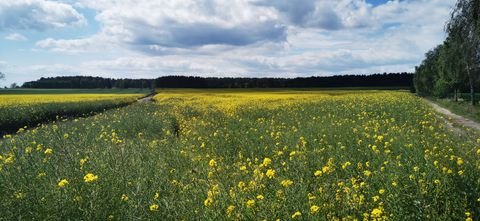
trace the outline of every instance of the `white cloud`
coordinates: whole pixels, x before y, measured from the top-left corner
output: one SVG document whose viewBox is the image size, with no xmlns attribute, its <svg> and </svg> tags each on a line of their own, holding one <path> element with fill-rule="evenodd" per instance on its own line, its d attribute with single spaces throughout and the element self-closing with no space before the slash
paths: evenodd
<svg viewBox="0 0 480 221">
<path fill-rule="evenodd" d="M 42 31 L 54 28 L 61 28 L 69 26 L 86 25 L 86 20 L 83 15 L 76 11 L 71 5 L 55 1 L 43 0 L 0 0 L 0 31 L 5 30 L 33 30 Z"/>
<path fill-rule="evenodd" d="M 286 40 L 286 26 L 278 19 L 276 11 L 270 8 L 252 6 L 248 0 L 234 0 L 230 1 L 216 0 L 204 0 L 152 1 L 143 0 L 139 1 L 84 1 L 84 6 L 98 11 L 96 19 L 103 27 L 96 38 L 101 38 L 147 52 L 153 52 L 160 47 L 169 48 L 193 48 L 208 45 L 226 45 L 243 46 L 263 42 L 281 42 Z M 56 40 L 48 39 L 48 44 L 39 43 L 40 46 L 66 45 L 68 41 L 89 41 L 86 39 L 79 39 L 75 40 L 61 39 Z"/>
<path fill-rule="evenodd" d="M 24 35 L 17 33 L 13 33 L 6 35 L 4 39 L 12 41 L 26 41 L 27 39 Z"/>
<path fill-rule="evenodd" d="M 77 39 L 71 39 L 67 40 L 63 39 L 57 39 L 49 38 L 41 40 L 35 43 L 35 46 L 42 49 L 47 49 L 58 52 L 76 53 L 85 52 L 101 52 L 105 50 L 110 49 L 112 45 L 109 38 L 107 38 L 103 35 L 96 35 L 87 38 Z"/>
<path fill-rule="evenodd" d="M 261 6 L 275 8 L 284 19 L 292 25 L 297 26 L 323 29 L 328 30 L 334 30 L 356 28 L 360 28 L 372 25 L 370 17 L 372 6 L 364 1 L 362 0 L 345 0 L 331 1 L 319 0 L 315 1 L 309 0 L 300 0 L 296 1 L 284 0 L 255 0 L 254 4 Z"/>
<path fill-rule="evenodd" d="M 49 38 L 36 42 L 36 48 L 61 52 L 85 52 L 101 54 L 108 52 L 116 55 L 104 60 L 87 61 L 67 67 L 60 65 L 40 65 L 31 70 L 46 73 L 78 74 L 79 69 L 83 74 L 94 74 L 101 73 L 109 77 L 155 77 L 159 75 L 176 74 L 211 76 L 300 76 L 318 74 L 365 74 L 388 71 L 413 71 L 415 65 L 419 63 L 427 50 L 442 42 L 445 36 L 443 29 L 455 0 L 409 0 L 403 1 L 393 0 L 375 7 L 364 0 L 340 0 L 336 1 L 318 0 L 234 0 L 230 1 L 212 0 L 185 0 L 171 1 L 123 0 L 113 1 L 109 0 L 89 1 L 75 2 L 75 7 L 89 8 L 97 11 L 96 20 L 102 28 L 95 34 L 79 39 L 59 39 Z"/>
</svg>

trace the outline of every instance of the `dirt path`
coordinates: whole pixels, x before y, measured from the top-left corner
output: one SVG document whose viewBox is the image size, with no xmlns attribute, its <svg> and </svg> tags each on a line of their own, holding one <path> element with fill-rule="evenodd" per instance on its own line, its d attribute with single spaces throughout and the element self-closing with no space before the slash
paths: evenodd
<svg viewBox="0 0 480 221">
<path fill-rule="evenodd" d="M 472 128 L 478 131 L 480 131 L 480 123 L 478 123 L 466 118 L 453 113 L 449 110 L 438 105 L 433 102 L 426 99 L 422 99 L 431 106 L 436 111 L 444 115 L 448 118 L 448 120 L 447 125 L 448 123 L 451 128 L 453 126 L 452 123 L 467 127 Z"/>
<path fill-rule="evenodd" d="M 153 102 L 153 99 L 154 95 L 149 95 L 149 96 L 142 98 L 137 101 L 139 103 L 144 103 Z"/>
</svg>

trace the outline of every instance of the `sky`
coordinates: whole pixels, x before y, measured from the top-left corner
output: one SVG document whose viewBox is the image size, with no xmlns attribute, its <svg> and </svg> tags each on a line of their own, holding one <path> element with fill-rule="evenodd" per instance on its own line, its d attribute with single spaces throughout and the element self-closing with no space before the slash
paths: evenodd
<svg viewBox="0 0 480 221">
<path fill-rule="evenodd" d="M 0 71 L 6 75 L 6 79 L 0 82 L 1 86 L 35 80 L 41 77 L 81 75 L 121 78 L 153 78 L 168 75 L 251 77 L 277 77 L 322 76 L 341 74 L 367 74 L 389 72 L 413 72 L 415 66 L 419 64 L 426 52 L 445 40 L 444 26 L 456 0 L 204 0 L 78 0 L 0 0 Z"/>
</svg>

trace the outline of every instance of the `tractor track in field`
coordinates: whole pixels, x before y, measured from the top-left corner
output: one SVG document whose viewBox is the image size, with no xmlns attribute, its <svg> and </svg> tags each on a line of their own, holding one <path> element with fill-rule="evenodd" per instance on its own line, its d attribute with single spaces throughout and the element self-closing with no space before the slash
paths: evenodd
<svg viewBox="0 0 480 221">
<path fill-rule="evenodd" d="M 474 121 L 459 115 L 453 113 L 449 110 L 440 106 L 437 104 L 427 99 L 423 98 L 424 101 L 428 104 L 438 113 L 446 117 L 444 119 L 448 127 L 456 132 L 462 134 L 461 129 L 457 126 L 464 127 L 465 127 L 473 129 L 478 132 L 480 132 L 480 123 L 478 123 Z"/>
<path fill-rule="evenodd" d="M 154 97 L 157 93 L 152 93 L 144 97 L 140 98 L 135 101 L 131 103 L 119 105 L 114 107 L 107 108 L 103 110 L 93 111 L 95 112 L 75 115 L 70 115 L 62 116 L 62 119 L 65 119 L 70 120 L 75 119 L 79 117 L 91 117 L 104 112 L 108 110 L 121 108 L 137 103 L 149 103 L 154 102 Z M 48 124 L 56 122 L 59 120 L 52 117 L 50 117 L 50 118 L 29 123 L 26 124 L 27 130 L 29 130 L 34 129 L 39 127 L 43 124 Z M 8 134 L 12 135 L 17 133 L 16 132 L 21 128 L 16 127 L 14 128 L 4 128 L 0 129 L 0 140 L 3 139 L 3 136 Z"/>
<path fill-rule="evenodd" d="M 154 101 L 153 96 L 154 98 L 155 94 L 152 94 L 137 100 L 138 103 L 147 103 L 152 102 Z"/>
</svg>

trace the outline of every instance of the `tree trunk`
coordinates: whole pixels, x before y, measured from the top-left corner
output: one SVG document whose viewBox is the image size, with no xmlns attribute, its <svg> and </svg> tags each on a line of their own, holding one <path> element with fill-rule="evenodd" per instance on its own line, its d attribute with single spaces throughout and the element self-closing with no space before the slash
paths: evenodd
<svg viewBox="0 0 480 221">
<path fill-rule="evenodd" d="M 471 70 L 470 69 L 468 64 L 467 67 L 467 75 L 469 79 L 470 89 L 470 94 L 471 104 L 472 106 L 475 105 L 476 101 L 475 103 L 475 98 L 474 81 L 474 72 L 473 74 Z"/>
<path fill-rule="evenodd" d="M 471 104 L 474 105 L 476 104 L 475 97 L 475 91 L 473 81 L 471 81 L 470 84 L 470 90 Z"/>
<path fill-rule="evenodd" d="M 454 101 L 457 102 L 458 102 L 458 89 L 455 88 L 454 91 Z"/>
</svg>

